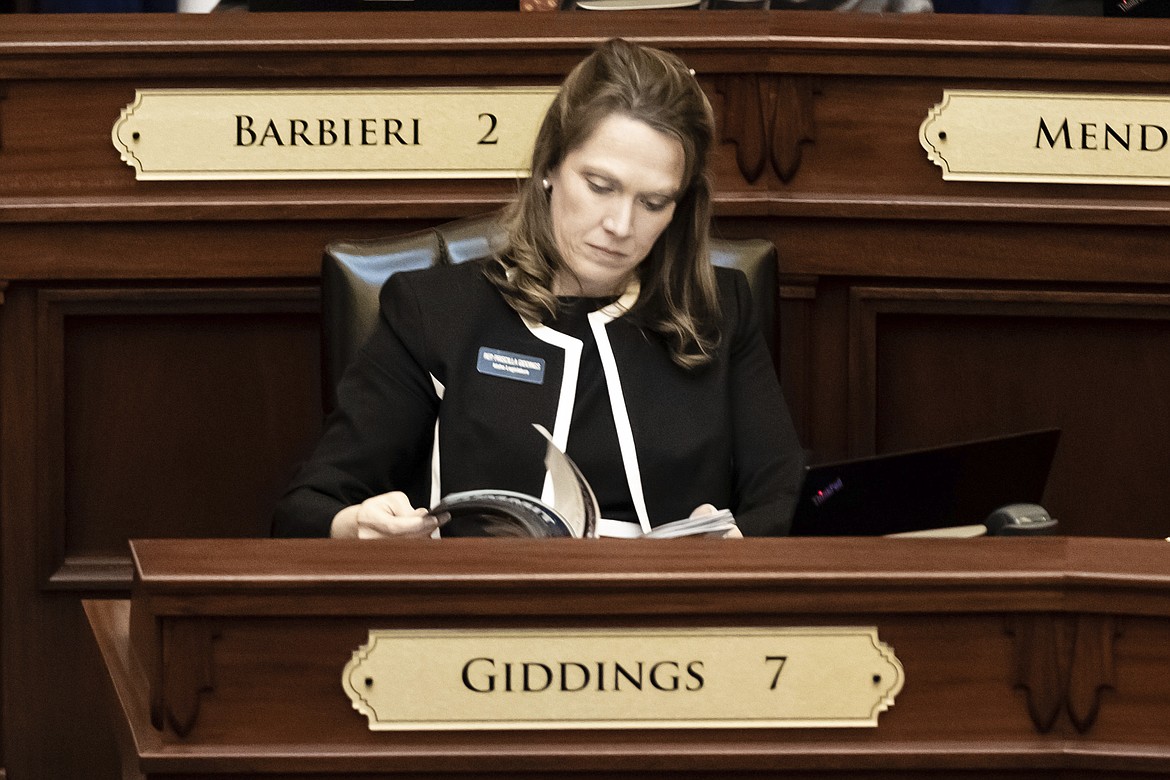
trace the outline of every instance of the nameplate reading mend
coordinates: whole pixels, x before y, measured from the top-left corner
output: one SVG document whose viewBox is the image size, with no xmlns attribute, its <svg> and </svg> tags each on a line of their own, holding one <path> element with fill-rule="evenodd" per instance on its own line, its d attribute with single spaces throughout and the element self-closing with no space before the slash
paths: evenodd
<svg viewBox="0 0 1170 780">
<path fill-rule="evenodd" d="M 803 627 L 785 628 L 468 630 L 374 630 L 344 669 L 341 682 L 355 709 L 367 716 L 370 730 L 436 730 L 853 727 L 873 727 L 903 686 L 903 668 L 890 647 L 878 640 L 876 627 Z"/>
<path fill-rule="evenodd" d="M 1074 94 L 963 90 L 945 90 L 942 102 L 933 107 L 920 127 L 919 139 L 930 160 L 941 167 L 943 180 L 1143 185 L 1170 185 L 1170 96 L 1138 95 Z"/>
<path fill-rule="evenodd" d="M 137 89 L 135 102 L 124 108 L 112 131 L 113 144 L 140 180 L 493 178 L 526 176 L 537 129 L 557 90 L 552 87 L 447 87 L 443 88 L 235 90 L 225 89 Z"/>
</svg>

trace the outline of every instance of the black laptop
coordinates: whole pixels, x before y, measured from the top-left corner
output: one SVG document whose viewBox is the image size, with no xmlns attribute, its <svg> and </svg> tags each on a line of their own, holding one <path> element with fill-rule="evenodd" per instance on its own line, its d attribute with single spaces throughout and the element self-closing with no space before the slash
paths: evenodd
<svg viewBox="0 0 1170 780">
<path fill-rule="evenodd" d="M 793 536 L 875 536 L 982 524 L 991 512 L 1002 506 L 1017 503 L 1040 504 L 1060 434 L 1058 429 L 1047 429 L 912 451 L 880 455 L 848 461 L 807 467 L 791 530 Z"/>
</svg>

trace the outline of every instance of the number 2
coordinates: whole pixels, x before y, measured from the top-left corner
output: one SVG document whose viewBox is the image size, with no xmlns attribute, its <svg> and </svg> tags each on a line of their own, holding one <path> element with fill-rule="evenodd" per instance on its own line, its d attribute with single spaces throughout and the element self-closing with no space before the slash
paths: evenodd
<svg viewBox="0 0 1170 780">
<path fill-rule="evenodd" d="M 491 137 L 497 128 L 497 118 L 494 114 L 488 113 L 481 113 L 478 118 L 483 120 L 485 117 L 489 120 L 490 126 L 485 134 L 478 142 L 479 145 L 493 145 L 498 143 L 498 139 Z"/>
</svg>

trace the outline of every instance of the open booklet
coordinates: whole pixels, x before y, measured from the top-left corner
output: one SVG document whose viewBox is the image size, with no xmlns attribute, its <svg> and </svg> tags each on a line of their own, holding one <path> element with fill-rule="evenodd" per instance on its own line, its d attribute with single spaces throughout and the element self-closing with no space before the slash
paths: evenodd
<svg viewBox="0 0 1170 780">
<path fill-rule="evenodd" d="M 557 447 L 548 431 L 535 423 L 534 427 L 546 440 L 545 464 L 552 483 L 552 505 L 532 496 L 512 491 L 485 489 L 448 494 L 430 511 L 439 521 L 440 535 L 444 537 L 478 536 L 501 537 L 554 537 L 593 538 L 599 536 L 600 514 L 594 492 L 574 462 Z M 638 536 L 649 538 L 670 538 L 701 535 L 722 535 L 736 526 L 731 511 L 725 509 L 668 523 Z"/>
</svg>

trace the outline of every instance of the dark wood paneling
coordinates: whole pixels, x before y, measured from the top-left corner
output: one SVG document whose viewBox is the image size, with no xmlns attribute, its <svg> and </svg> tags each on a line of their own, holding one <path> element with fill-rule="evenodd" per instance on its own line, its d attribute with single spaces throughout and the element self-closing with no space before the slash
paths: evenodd
<svg viewBox="0 0 1170 780">
<path fill-rule="evenodd" d="M 8 280 L 65 281 L 80 280 L 263 280 L 280 279 L 316 285 L 324 244 L 338 237 L 373 237 L 410 231 L 435 224 L 436 220 L 401 219 L 387 215 L 363 221 L 290 221 L 287 214 L 268 222 L 202 221 L 198 212 L 193 212 L 189 221 L 156 223 L 87 221 L 50 224 L 21 223 L 4 226 L 5 243 L 0 249 L 0 262 Z"/>
<path fill-rule="evenodd" d="M 47 584 L 84 589 L 129 587 L 130 563 L 124 540 L 131 538 L 199 534 L 211 536 L 266 536 L 268 512 L 288 479 L 287 458 L 306 447 L 306 432 L 315 432 L 321 406 L 310 389 L 318 372 L 317 289 L 219 288 L 151 289 L 51 289 L 38 292 L 38 393 L 42 431 L 40 527 L 43 533 Z"/>
<path fill-rule="evenodd" d="M 967 222 L 892 219 L 887 215 L 880 218 L 784 219 L 755 220 L 755 230 L 762 231 L 779 246 L 784 273 L 842 277 L 930 278 L 956 280 L 1057 282 L 1164 284 L 1169 280 L 1161 252 L 1170 231 L 1163 227 L 1090 224 Z M 753 227 L 736 221 L 736 234 L 743 234 Z"/>
<path fill-rule="evenodd" d="M 118 778 L 110 722 L 93 718 L 93 705 L 103 694 L 75 592 L 124 593 L 131 578 L 126 539 L 133 537 L 266 535 L 270 507 L 290 475 L 294 460 L 306 451 L 320 423 L 318 302 L 316 286 L 39 287 L 13 284 L 2 309 L 4 426 L 3 563 L 5 611 L 4 652 L 4 719 L 9 777 Z"/>
<path fill-rule="evenodd" d="M 1170 515 L 1150 515 L 1149 507 L 1170 507 L 1170 408 L 1163 400 L 1170 396 L 1170 295 L 1063 291 L 859 287 L 852 290 L 850 430 L 855 454 L 898 450 L 1045 427 L 1064 429 L 1045 502 L 1069 534 L 1161 537 L 1170 534 Z"/>
<path fill-rule="evenodd" d="M 813 407 L 816 401 L 816 389 L 810 369 L 814 356 L 814 319 L 817 303 L 817 281 L 815 277 L 795 277 L 786 275 L 781 278 L 779 294 L 780 304 L 781 334 L 791 333 L 792 337 L 784 339 L 785 349 L 777 367 L 786 399 L 796 424 L 800 441 L 809 442 L 812 438 Z"/>
<path fill-rule="evenodd" d="M 0 570 L 3 577 L 4 618 L 3 643 L 3 714 L 5 762 L 9 778 L 93 777 L 97 780 L 116 780 L 116 754 L 110 722 L 93 718 L 103 690 L 91 671 L 95 659 L 76 595 L 42 592 L 37 552 L 42 549 L 42 532 L 37 511 L 42 478 L 38 456 L 40 440 L 37 412 L 35 291 L 13 285 L 0 312 L 1 361 L 0 388 L 3 399 L 0 463 L 4 471 L 4 489 L 0 493 L 0 538 L 3 542 Z"/>
</svg>

